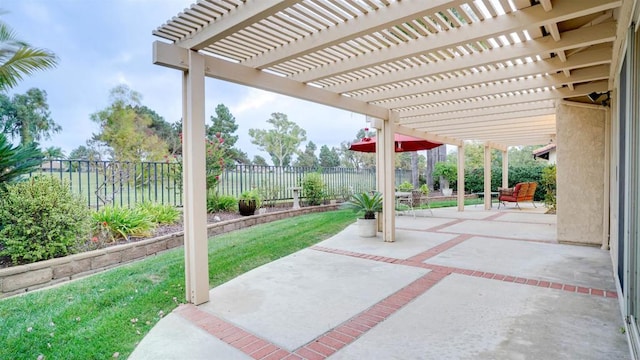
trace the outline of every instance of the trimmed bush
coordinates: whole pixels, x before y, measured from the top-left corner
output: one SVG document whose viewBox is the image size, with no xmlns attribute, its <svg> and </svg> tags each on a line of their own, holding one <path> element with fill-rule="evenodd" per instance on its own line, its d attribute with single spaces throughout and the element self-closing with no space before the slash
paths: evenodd
<svg viewBox="0 0 640 360">
<path fill-rule="evenodd" d="M 324 196 L 324 182 L 321 175 L 318 173 L 309 173 L 303 178 L 302 182 L 303 196 L 306 200 L 309 205 L 318 205 L 322 204 Z"/>
<path fill-rule="evenodd" d="M 27 181 L 7 186 L 0 194 L 0 256 L 8 256 L 14 264 L 29 263 L 65 256 L 77 251 L 78 245 L 88 238 L 90 226 L 90 216 L 85 204 L 80 198 L 71 193 L 69 183 L 50 176 L 33 177 Z"/>
</svg>

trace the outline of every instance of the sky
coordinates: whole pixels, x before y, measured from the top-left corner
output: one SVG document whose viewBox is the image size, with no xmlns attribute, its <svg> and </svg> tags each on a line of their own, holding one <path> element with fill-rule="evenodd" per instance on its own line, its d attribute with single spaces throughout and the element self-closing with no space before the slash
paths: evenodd
<svg viewBox="0 0 640 360">
<path fill-rule="evenodd" d="M 93 114 L 109 106 L 109 91 L 122 83 L 143 95 L 142 103 L 155 111 L 171 124 L 181 118 L 181 72 L 152 64 L 152 42 L 161 39 L 152 35 L 152 31 L 189 6 L 196 0 L 4 0 L 0 3 L 0 18 L 14 30 L 18 38 L 35 47 L 48 49 L 58 55 L 59 63 L 55 69 L 37 72 L 9 91 L 9 96 L 35 87 L 46 91 L 52 119 L 62 127 L 62 132 L 53 135 L 52 139 L 41 142 L 42 147 L 56 146 L 62 148 L 67 155 L 100 130 L 89 118 Z M 366 127 L 365 116 L 214 79 L 207 78 L 205 83 L 206 107 L 206 120 L 208 124 L 216 106 L 221 103 L 228 107 L 239 125 L 237 147 L 252 157 L 259 154 L 270 162 L 270 157 L 251 143 L 248 133 L 249 128 L 268 128 L 266 121 L 274 111 L 284 113 L 307 132 L 307 140 L 315 143 L 318 149 L 323 145 L 339 147 L 341 142 L 353 140 L 358 130 Z M 299 147 L 303 151 L 306 142 Z"/>
</svg>

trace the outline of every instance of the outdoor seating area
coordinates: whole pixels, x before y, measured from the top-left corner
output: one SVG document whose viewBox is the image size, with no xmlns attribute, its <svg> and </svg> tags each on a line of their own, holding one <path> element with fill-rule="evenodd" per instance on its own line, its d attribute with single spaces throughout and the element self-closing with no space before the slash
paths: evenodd
<svg viewBox="0 0 640 360">
<path fill-rule="evenodd" d="M 397 239 L 394 244 L 385 243 L 380 235 L 373 238 L 359 238 L 355 225 L 316 245 L 253 270 L 211 290 L 210 297 L 216 300 L 197 306 L 184 304 L 161 320 L 139 344 L 129 359 L 182 359 L 186 353 L 192 358 L 210 358 L 211 354 L 227 359 L 392 359 L 467 359 L 551 359 L 564 358 L 587 359 L 629 359 L 626 337 L 619 329 L 623 326 L 608 252 L 591 247 L 558 244 L 556 240 L 556 215 L 547 215 L 525 202 L 518 211 L 513 208 L 486 210 L 469 206 L 462 213 L 453 208 L 433 209 L 433 216 L 400 217 L 396 219 Z"/>
<path fill-rule="evenodd" d="M 520 203 L 526 201 L 531 201 L 534 207 L 536 207 L 534 199 L 534 195 L 537 187 L 537 182 L 523 182 L 517 184 L 512 188 L 499 188 L 498 205 L 499 209 L 501 204 L 506 205 L 505 202 L 514 202 L 516 207 L 519 209 L 520 207 Z"/>
</svg>

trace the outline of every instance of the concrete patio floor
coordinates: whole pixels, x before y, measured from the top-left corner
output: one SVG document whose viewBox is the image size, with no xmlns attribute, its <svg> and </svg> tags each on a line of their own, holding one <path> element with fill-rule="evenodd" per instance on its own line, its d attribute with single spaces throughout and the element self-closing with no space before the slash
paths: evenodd
<svg viewBox="0 0 640 360">
<path fill-rule="evenodd" d="M 211 290 L 210 302 L 199 306 L 183 305 L 161 320 L 139 344 L 129 359 L 381 359 L 630 359 L 614 282 L 609 252 L 597 248 L 558 244 L 555 239 L 557 216 L 543 214 L 544 209 L 535 209 L 529 204 L 518 210 L 510 207 L 485 211 L 479 206 L 468 206 L 463 213 L 451 208 L 420 212 L 415 216 L 400 216 L 396 219 L 397 239 L 396 243 L 384 243 L 380 238 L 358 238 L 354 224 L 335 236 L 316 245 L 255 269 Z"/>
</svg>

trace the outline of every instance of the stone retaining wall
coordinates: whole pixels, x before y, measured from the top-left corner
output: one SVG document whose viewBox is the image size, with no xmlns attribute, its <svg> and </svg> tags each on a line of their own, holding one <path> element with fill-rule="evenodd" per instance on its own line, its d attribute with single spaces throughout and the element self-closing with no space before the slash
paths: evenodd
<svg viewBox="0 0 640 360">
<path fill-rule="evenodd" d="M 6 297 L 53 285 L 92 274 L 153 255 L 163 251 L 183 245 L 184 241 L 183 231 L 164 236 L 77 254 L 30 264 L 0 269 L 0 298 Z M 324 205 L 312 207 L 305 207 L 300 209 L 266 213 L 207 225 L 209 237 L 259 224 L 310 213 L 321 212 L 337 209 L 337 205 Z"/>
</svg>

